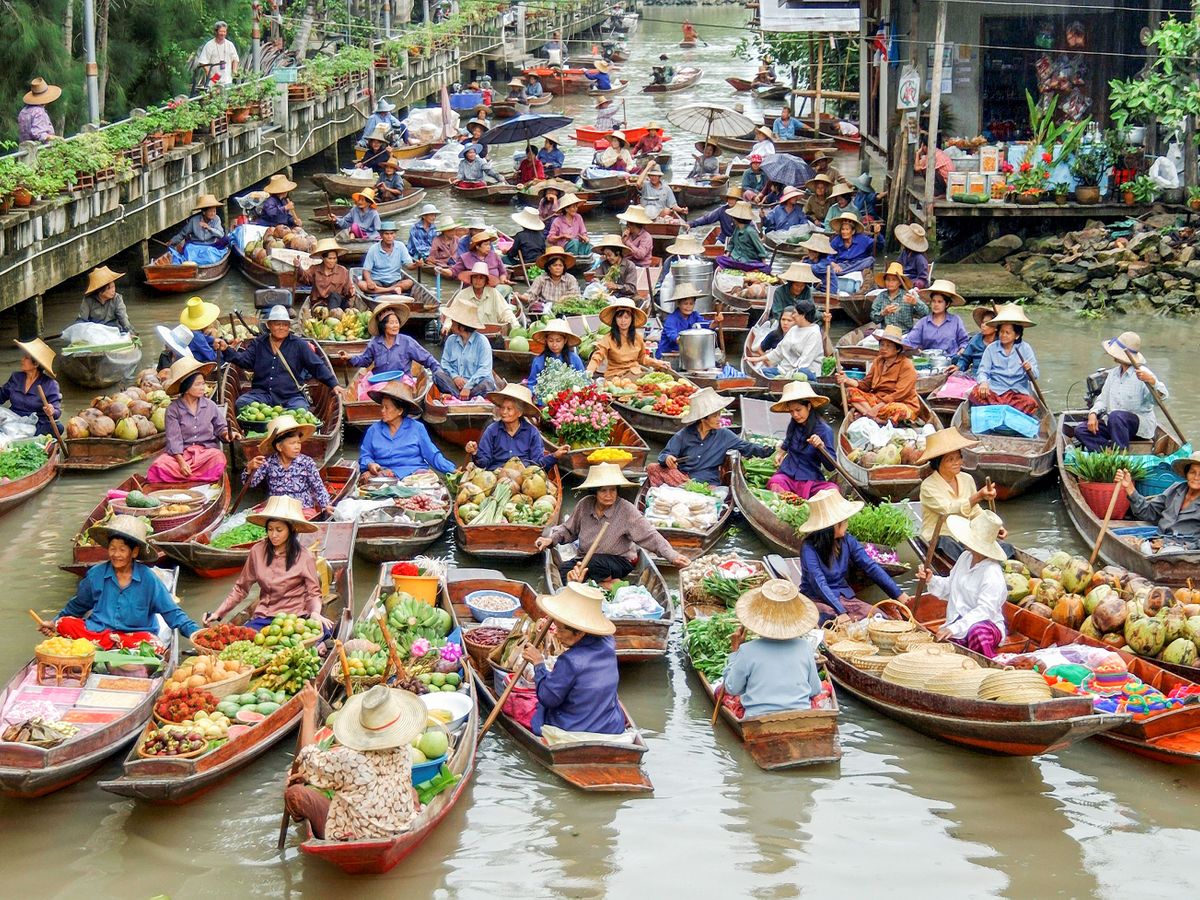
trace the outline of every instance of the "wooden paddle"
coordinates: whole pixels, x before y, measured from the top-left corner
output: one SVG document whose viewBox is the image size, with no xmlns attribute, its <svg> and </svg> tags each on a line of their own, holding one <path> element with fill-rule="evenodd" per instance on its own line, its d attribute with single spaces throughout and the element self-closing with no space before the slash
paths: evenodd
<svg viewBox="0 0 1200 900">
<path fill-rule="evenodd" d="M 722 354 L 726 354 L 726 341 L 724 329 L 722 323 L 717 323 L 716 328 Z M 723 309 L 723 304 L 718 300 L 715 304 L 715 310 L 718 316 L 722 315 Z"/>
<path fill-rule="evenodd" d="M 1118 497 L 1122 487 L 1121 482 L 1116 482 L 1114 487 L 1100 531 L 1098 535 L 1089 560 L 1089 566 L 1093 566 L 1096 562 L 1103 540 L 1108 530 Z"/>
<path fill-rule="evenodd" d="M 348 697 L 352 696 L 353 692 L 353 684 L 349 665 L 344 646 L 341 640 L 335 640 L 335 647 L 339 657 L 341 667 L 344 686 Z"/>
<path fill-rule="evenodd" d="M 582 569 L 585 576 L 587 567 L 599 544 L 608 529 L 610 522 L 605 521 L 591 544 L 582 560 L 573 569 L 578 568 Z"/>
<path fill-rule="evenodd" d="M 1029 380 L 1034 390 L 1040 405 L 1048 412 L 1051 410 L 1037 380 L 1031 371 L 1027 371 L 1026 376 Z M 1021 357 L 1018 349 L 1018 357 L 1022 359 L 1023 363 L 1028 361 Z"/>
<path fill-rule="evenodd" d="M 522 274 L 527 284 L 530 282 L 526 265 L 523 255 L 523 251 L 518 251 L 518 257 Z"/>
<path fill-rule="evenodd" d="M 407 673 L 400 660 L 400 655 L 396 644 L 388 626 L 386 612 L 381 612 L 377 620 L 388 649 L 389 658 L 395 670 L 397 680 L 403 680 L 407 678 Z"/>
<path fill-rule="evenodd" d="M 995 513 L 996 509 L 995 498 L 989 498 L 988 503 L 991 512 Z M 991 488 L 994 485 L 989 475 L 988 477 L 985 477 L 985 487 Z"/>
<path fill-rule="evenodd" d="M 517 683 L 520 673 L 523 669 L 524 665 L 512 674 L 511 679 L 496 702 L 492 711 L 478 733 L 477 742 L 485 735 L 502 711 L 505 703 Z M 536 648 L 541 646 L 545 639 L 552 622 L 547 617 L 537 633 L 531 646 Z"/>
<path fill-rule="evenodd" d="M 1150 386 L 1150 393 L 1154 401 L 1162 411 L 1167 419 L 1173 427 L 1181 442 L 1186 444 L 1187 440 L 1179 426 L 1172 416 L 1164 402 L 1154 389 Z M 1125 348 L 1125 352 L 1130 365 L 1136 374 L 1139 367 L 1129 350 Z"/>
<path fill-rule="evenodd" d="M 927 548 L 924 560 L 924 568 L 932 573 L 932 563 L 945 521 L 945 516 L 939 515 L 936 522 L 932 536 Z M 913 595 L 914 600 L 919 599 L 925 592 L 927 585 L 927 579 L 918 578 L 915 591 Z"/>
<path fill-rule="evenodd" d="M 28 613 L 37 624 L 39 628 L 48 626 L 52 624 L 42 619 L 33 609 L 29 609 Z"/>
<path fill-rule="evenodd" d="M 51 430 L 57 442 L 61 449 L 65 458 L 69 457 L 69 450 L 62 436 L 57 423 L 52 413 L 48 417 Z M 51 406 L 41 385 L 39 384 L 37 388 L 39 395 L 44 407 Z"/>
<path fill-rule="evenodd" d="M 830 297 L 831 289 L 832 269 L 827 269 L 825 290 L 825 314 L 831 317 L 831 304 Z M 824 349 L 828 355 L 836 357 L 836 349 L 833 344 L 829 333 L 830 327 L 830 323 L 826 322 L 823 330 L 824 338 Z M 843 390 L 843 406 L 845 406 L 844 388 Z"/>
</svg>

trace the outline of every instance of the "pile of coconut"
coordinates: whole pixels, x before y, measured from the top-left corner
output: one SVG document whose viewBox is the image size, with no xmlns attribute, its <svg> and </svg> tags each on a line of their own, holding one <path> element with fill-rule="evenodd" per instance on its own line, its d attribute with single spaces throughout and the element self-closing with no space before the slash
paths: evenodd
<svg viewBox="0 0 1200 900">
<path fill-rule="evenodd" d="M 261 240 L 248 242 L 244 251 L 245 255 L 264 267 L 268 265 L 268 259 L 273 249 L 281 249 L 294 250 L 300 253 L 311 253 L 316 247 L 316 240 L 301 229 L 293 229 L 283 224 L 266 229 Z"/>
<path fill-rule="evenodd" d="M 139 374 L 137 384 L 110 396 L 99 396 L 92 399 L 90 406 L 69 420 L 66 427 L 66 438 L 73 439 L 110 437 L 122 440 L 133 441 L 152 436 L 165 430 L 165 413 L 171 399 L 162 388 L 153 370 L 144 370 Z"/>
<path fill-rule="evenodd" d="M 456 515 L 463 524 L 484 525 L 545 525 L 558 509 L 558 486 L 539 465 L 523 465 L 520 459 L 513 457 L 498 469 L 488 470 L 468 464 L 459 481 L 455 501 Z"/>
</svg>

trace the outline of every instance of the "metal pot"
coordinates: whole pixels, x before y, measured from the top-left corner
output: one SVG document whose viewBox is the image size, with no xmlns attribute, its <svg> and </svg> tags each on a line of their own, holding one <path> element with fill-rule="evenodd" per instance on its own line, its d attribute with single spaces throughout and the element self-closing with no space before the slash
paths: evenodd
<svg viewBox="0 0 1200 900">
<path fill-rule="evenodd" d="M 670 270 L 676 289 L 684 285 L 695 287 L 702 294 L 696 300 L 696 310 L 702 313 L 711 312 L 713 307 L 711 292 L 711 283 L 713 275 L 713 263 L 710 259 L 693 257 L 682 257 L 673 261 Z M 674 311 L 675 305 L 672 300 L 662 300 L 659 305 L 669 313 Z"/>
<path fill-rule="evenodd" d="M 680 351 L 680 366 L 683 371 L 698 371 L 716 368 L 716 346 L 717 336 L 713 330 L 702 328 L 690 328 L 679 333 L 678 340 Z"/>
</svg>

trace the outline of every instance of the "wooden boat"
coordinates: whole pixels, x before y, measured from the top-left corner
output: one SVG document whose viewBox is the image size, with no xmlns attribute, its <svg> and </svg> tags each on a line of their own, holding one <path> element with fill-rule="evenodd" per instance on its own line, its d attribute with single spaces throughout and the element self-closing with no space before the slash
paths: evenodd
<svg viewBox="0 0 1200 900">
<path fill-rule="evenodd" d="M 861 326 L 870 323 L 871 319 L 870 313 L 874 298 L 862 293 L 857 293 L 852 295 L 831 295 L 830 300 L 837 300 L 839 309 L 848 316 L 852 321 Z M 821 293 L 813 297 L 815 302 L 819 309 L 824 309 L 825 294 Z"/>
<path fill-rule="evenodd" d="M 438 188 L 447 187 L 457 179 L 457 170 L 408 169 L 403 172 L 403 179 L 412 185 L 423 188 Z"/>
<path fill-rule="evenodd" d="M 509 119 L 522 114 L 528 114 L 530 107 L 528 103 L 520 103 L 504 101 L 492 102 L 491 109 L 493 117 L 499 120 Z"/>
<path fill-rule="evenodd" d="M 204 490 L 209 496 L 186 513 L 170 516 L 150 517 L 153 529 L 152 538 L 162 541 L 185 541 L 223 519 L 231 501 L 231 487 L 227 471 L 219 483 L 212 485 L 199 482 L 149 483 L 143 475 L 133 475 L 121 482 L 116 489 L 127 492 L 136 490 L 144 492 Z M 106 519 L 110 511 L 110 502 L 105 495 L 92 509 L 72 541 L 72 563 L 61 568 L 82 577 L 91 566 L 108 561 L 107 547 L 92 542 L 90 535 L 91 528 Z M 159 561 L 160 555 L 152 542 L 150 552 L 139 558 L 142 563 L 153 564 Z"/>
<path fill-rule="evenodd" d="M 818 137 L 822 139 L 834 141 L 839 152 L 850 153 L 857 153 L 861 146 L 861 134 L 844 134 L 840 128 L 845 120 L 828 113 L 823 113 L 820 117 L 819 129 L 814 130 L 810 114 L 802 120 L 797 116 L 793 119 L 797 124 L 799 132 L 809 138 Z M 763 117 L 765 127 L 772 128 L 779 115 L 774 113 L 765 113 Z"/>
<path fill-rule="evenodd" d="M 497 205 L 508 205 L 517 192 L 515 187 L 505 182 L 474 187 L 463 187 L 457 182 L 450 182 L 451 192 L 467 201 Z"/>
<path fill-rule="evenodd" d="M 763 367 L 744 359 L 741 364 L 743 369 L 753 379 L 756 392 L 765 394 L 774 400 L 778 400 L 787 384 L 791 383 L 794 379 L 787 377 L 767 377 L 763 372 Z M 814 392 L 841 408 L 841 389 L 832 375 L 807 380 Z"/>
<path fill-rule="evenodd" d="M 349 198 L 366 188 L 373 188 L 380 178 L 373 174 L 368 178 L 358 178 L 338 173 L 334 174 L 319 173 L 310 176 L 310 181 L 328 197 L 341 198 Z M 411 196 L 420 193 L 420 189 L 406 193 L 404 197 L 392 202 L 407 203 L 407 205 L 389 209 L 388 212 L 403 211 L 422 199 L 424 194 L 416 200 L 410 200 Z M 316 210 L 318 220 L 322 219 L 322 208 Z M 383 217 L 382 202 L 377 208 Z"/>
<path fill-rule="evenodd" d="M 526 102 L 529 107 L 534 108 L 545 106 L 552 102 L 555 95 L 552 93 L 547 92 L 538 97 L 528 97 Z"/>
<path fill-rule="evenodd" d="M 378 517 L 370 512 L 359 517 L 355 549 L 358 556 L 373 563 L 410 559 L 440 538 L 444 532 L 450 515 L 453 498 L 451 494 L 446 510 L 440 515 L 429 514 L 424 521 L 405 523 L 391 517 Z"/>
<path fill-rule="evenodd" d="M 648 748 L 637 731 L 637 726 L 622 707 L 627 719 L 627 727 L 636 733 L 632 743 L 614 743 L 594 741 L 564 744 L 551 747 L 502 711 L 497 720 L 534 761 L 572 786 L 586 792 L 645 793 L 653 790 L 653 785 L 640 764 Z M 502 573 L 490 570 L 460 570 L 451 571 L 441 593 L 441 603 L 459 627 L 470 627 L 473 620 L 464 598 L 476 590 L 495 590 L 520 598 L 523 613 L 530 617 L 542 617 L 536 603 L 536 593 L 528 583 L 507 580 Z M 494 680 L 472 669 L 481 712 L 490 712 L 497 700 Z"/>
<path fill-rule="evenodd" d="M 220 578 L 240 573 L 248 557 L 252 544 L 220 548 L 210 545 L 213 535 L 229 515 L 237 511 L 229 507 L 222 517 L 213 521 L 206 527 L 184 539 L 175 540 L 151 539 L 152 546 L 166 557 L 179 563 L 203 578 Z M 358 481 L 359 473 L 356 461 L 344 459 L 321 469 L 321 477 L 330 495 L 333 506 L 352 493 Z M 328 520 L 327 514 L 318 510 L 312 521 L 322 523 Z M 256 488 L 255 496 L 265 497 L 265 491 Z"/>
<path fill-rule="evenodd" d="M 818 153 L 830 153 L 836 150 L 835 142 L 828 140 L 796 139 L 798 140 L 778 140 L 774 142 L 776 153 L 796 155 L 809 161 Z M 708 141 L 721 149 L 742 156 L 748 155 L 756 141 L 752 136 L 739 138 L 711 136 Z"/>
<path fill-rule="evenodd" d="M 302 716 L 301 700 L 297 694 L 247 731 L 209 752 L 192 759 L 139 757 L 136 744 L 126 757 L 121 775 L 114 779 L 99 782 L 104 791 L 145 802 L 173 805 L 189 802 L 210 790 L 264 754 L 293 730 Z M 329 597 L 324 600 L 324 615 L 336 623 L 335 637 L 342 641 L 349 637 L 353 619 L 353 585 L 350 555 L 353 545 L 354 523 L 327 523 L 321 532 L 303 536 L 306 545 L 318 548 L 316 552 L 330 563 L 334 576 Z M 337 654 L 329 653 L 315 679 L 318 688 L 336 676 Z"/>
<path fill-rule="evenodd" d="M 483 397 L 475 398 L 470 403 L 448 403 L 439 388 L 434 384 L 426 395 L 424 402 L 425 413 L 423 419 L 429 429 L 444 440 L 458 447 L 465 447 L 468 442 L 479 440 L 485 427 L 493 420 L 493 405 Z M 497 376 L 497 389 L 501 389 L 508 383 Z"/>
<path fill-rule="evenodd" d="M 663 535 L 674 549 L 688 557 L 694 559 L 708 552 L 722 536 L 730 523 L 734 507 L 732 495 L 728 494 L 725 499 L 723 510 L 716 523 L 709 529 L 690 529 L 675 527 L 656 526 L 657 530 Z M 641 486 L 634 502 L 639 512 L 644 514 L 650 489 L 649 481 L 644 481 Z"/>
<path fill-rule="evenodd" d="M 629 187 L 628 178 L 624 172 L 613 172 L 612 174 L 596 176 L 585 176 L 583 180 L 586 186 L 595 194 L 601 194 L 605 192 L 619 190 L 627 191 Z"/>
<path fill-rule="evenodd" d="M 507 378 L 520 381 L 529 375 L 533 358 L 545 348 L 539 341 L 536 345 L 530 341 L 530 350 L 526 351 L 513 350 L 508 347 L 510 338 L 506 335 L 498 335 L 492 341 L 492 353 L 495 370 Z M 518 276 L 521 270 L 519 265 L 516 269 Z M 513 273 L 510 266 L 510 278 Z"/>
<path fill-rule="evenodd" d="M 333 367 L 344 367 L 349 365 L 348 358 L 363 353 L 370 340 L 369 336 L 357 340 L 337 341 L 316 339 L 306 334 L 307 339 L 316 341 L 325 353 Z M 313 319 L 310 300 L 306 299 L 297 313 L 297 322 L 302 333 L 307 323 Z"/>
<path fill-rule="evenodd" d="M 688 40 L 686 39 L 679 42 L 678 46 L 683 49 L 694 49 L 697 45 L 697 41 L 693 39 L 694 40 Z"/>
<path fill-rule="evenodd" d="M 130 348 L 102 352 L 66 353 L 61 346 L 57 351 L 56 365 L 60 376 L 81 387 L 92 389 L 104 388 L 131 379 L 141 364 L 143 353 L 139 342 L 135 342 Z"/>
<path fill-rule="evenodd" d="M 1112 533 L 1113 529 L 1156 524 L 1135 520 L 1114 520 L 1100 547 L 1099 557 L 1107 564 L 1120 566 L 1155 583 L 1176 587 L 1185 586 L 1189 579 L 1200 584 L 1200 552 L 1164 550 L 1156 554 L 1143 554 L 1140 540 L 1121 537 Z M 1064 456 L 1070 439 L 1062 432 L 1067 429 L 1072 435 L 1076 426 L 1086 421 L 1087 410 L 1063 411 L 1056 433 L 1056 464 L 1059 475 L 1060 490 L 1066 512 L 1079 535 L 1086 544 L 1094 547 L 1103 521 L 1092 511 L 1079 490 L 1078 479 L 1065 469 Z M 1159 453 L 1172 454 L 1179 448 L 1178 442 L 1160 427 L 1154 442 L 1134 441 L 1128 452 L 1132 454 L 1148 454 L 1160 441 Z"/>
<path fill-rule="evenodd" d="M 576 125 L 574 134 L 575 140 L 582 143 L 594 144 L 595 142 L 606 140 L 616 129 L 601 129 L 593 127 Z M 620 129 L 626 136 L 630 146 L 636 145 L 648 132 L 648 127 L 637 126 Z M 664 141 L 669 136 L 664 134 Z"/>
<path fill-rule="evenodd" d="M 0 484 L 0 515 L 5 514 L 40 492 L 50 485 L 58 474 L 61 451 L 56 441 L 51 440 L 46 446 L 47 460 L 39 469 L 25 476 Z"/>
<path fill-rule="evenodd" d="M 231 242 L 235 263 L 246 279 L 259 288 L 292 290 L 298 294 L 308 294 L 312 287 L 298 283 L 295 271 L 291 266 L 277 271 L 269 266 L 264 266 L 246 256 L 238 242 Z"/>
<path fill-rule="evenodd" d="M 626 476 L 635 479 L 644 477 L 650 451 L 646 441 L 621 416 L 612 431 L 607 447 L 624 450 L 634 457 L 631 461 L 623 465 L 622 469 Z M 589 469 L 592 464 L 587 461 L 587 456 L 601 448 L 591 447 L 589 448 L 574 448 L 558 461 L 558 468 L 561 473 L 574 475 L 579 478 L 586 478 Z M 543 433 L 543 443 L 548 453 L 557 446 L 552 437 Z"/>
<path fill-rule="evenodd" d="M 861 342 L 876 330 L 876 325 L 872 323 L 855 329 L 842 336 L 835 345 L 835 353 L 839 365 L 844 369 L 858 369 L 865 370 L 868 364 L 874 361 L 878 353 L 877 348 L 858 346 Z M 917 392 L 922 398 L 926 398 L 945 383 L 950 374 L 946 371 L 936 372 L 918 371 Z"/>
<path fill-rule="evenodd" d="M 547 472 L 556 497 L 556 506 L 544 526 L 507 524 L 489 525 L 472 525 L 464 523 L 456 508 L 454 512 L 455 535 L 457 548 L 473 556 L 506 559 L 526 559 L 534 557 L 541 553 L 534 544 L 546 528 L 558 524 L 562 510 L 562 482 L 557 467 L 552 467 Z"/>
<path fill-rule="evenodd" d="M 381 420 L 380 405 L 371 400 L 348 399 L 344 404 L 346 425 L 364 431 L 373 424 Z M 360 368 L 349 381 L 347 388 L 349 397 L 357 397 L 361 380 L 371 374 L 370 368 Z M 415 389 L 418 402 L 422 402 L 432 382 L 422 367 Z"/>
<path fill-rule="evenodd" d="M 599 89 L 593 85 L 586 93 L 596 96 L 614 96 L 622 93 L 629 87 L 629 81 L 625 79 L 617 79 L 608 90 Z"/>
<path fill-rule="evenodd" d="M 174 264 L 160 261 L 169 258 L 169 254 L 143 267 L 143 272 L 146 284 L 150 288 L 161 293 L 173 294 L 178 293 L 193 293 L 220 280 L 228 271 L 231 260 L 231 252 L 227 247 L 222 257 L 217 263 L 207 266 L 200 266 L 195 263 Z"/>
<path fill-rule="evenodd" d="M 1020 495 L 1054 472 L 1055 432 L 1055 418 L 1047 409 L 1040 409 L 1039 437 L 1030 439 L 1014 436 L 972 433 L 970 429 L 970 411 L 968 402 L 962 401 L 949 423 L 967 438 L 980 441 L 980 446 L 973 448 L 964 448 L 962 452 L 963 469 L 973 476 L 977 484 L 982 485 L 988 477 L 997 488 L 997 500 L 1007 500 Z"/>
<path fill-rule="evenodd" d="M 676 92 L 684 90 L 697 83 L 704 73 L 701 68 L 689 66 L 683 66 L 676 71 L 672 80 L 665 84 L 650 84 L 642 88 L 642 93 L 653 94 Z"/>
<path fill-rule="evenodd" d="M 789 89 L 786 85 L 777 83 L 773 84 L 760 84 L 754 85 L 752 82 L 750 89 L 759 100 L 767 100 L 772 101 L 785 99 L 788 93 Z M 782 150 L 778 152 L 786 152 Z"/>
<path fill-rule="evenodd" d="M 750 80 L 741 78 L 729 77 L 724 80 L 736 91 L 741 92 L 749 91 L 754 87 L 754 83 Z"/>
<path fill-rule="evenodd" d="M 410 315 L 404 326 L 406 330 L 419 332 L 423 338 L 427 323 L 438 318 L 440 305 L 437 296 L 419 280 L 420 272 L 416 273 L 414 283 L 405 294 L 398 293 L 374 295 L 365 293 L 356 286 L 363 270 L 359 267 L 350 267 L 351 280 L 355 283 L 355 298 L 366 310 L 372 310 L 381 303 L 387 301 L 402 301 L 410 308 Z M 447 302 L 460 287 L 459 282 L 447 280 L 448 284 L 444 292 Z"/>
<path fill-rule="evenodd" d="M 671 183 L 672 189 L 681 205 L 691 208 L 700 208 L 715 205 L 723 201 L 724 193 L 726 186 L 725 182 L 705 184 L 684 183 Z"/>
<path fill-rule="evenodd" d="M 429 143 L 411 144 L 391 148 L 391 156 L 398 159 L 419 159 L 430 155 L 445 146 L 446 141 L 434 141 Z"/>
<path fill-rule="evenodd" d="M 376 212 L 384 219 L 391 215 L 405 211 L 424 201 L 427 192 L 421 187 L 408 187 L 402 196 L 396 199 L 377 203 Z M 336 219 L 349 212 L 351 206 L 340 207 L 328 203 L 323 206 L 315 208 L 311 219 L 327 227 L 332 228 L 336 227 Z"/>
<path fill-rule="evenodd" d="M 143 699 L 123 714 L 91 731 L 82 731 L 72 738 L 53 747 L 45 748 L 31 744 L 0 741 L 0 795 L 26 799 L 44 796 L 81 780 L 137 736 L 150 719 L 162 680 L 173 672 L 178 659 L 178 634 L 159 619 L 159 638 L 167 648 L 163 665 Z M 9 698 L 29 677 L 37 663 L 33 658 L 17 671 L 0 694 L 0 708 L 7 706 Z M 154 570 L 173 595 L 177 591 L 178 569 Z"/>
<path fill-rule="evenodd" d="M 59 461 L 58 467 L 64 471 L 103 471 L 135 463 L 160 452 L 165 448 L 166 432 L 161 432 L 132 442 L 112 437 L 65 438 L 70 454 Z"/>
<path fill-rule="evenodd" d="M 921 480 L 931 472 L 928 465 L 911 465 L 879 466 L 869 469 L 864 468 L 849 458 L 851 446 L 844 432 L 852 420 L 848 417 L 841 422 L 837 432 L 837 459 L 842 469 L 860 490 L 878 501 L 899 501 L 914 498 L 919 491 Z M 919 422 L 931 422 L 939 431 L 942 427 L 941 422 L 924 401 L 919 398 L 920 405 Z"/>
<path fill-rule="evenodd" d="M 797 244 L 779 240 L 772 236 L 773 232 L 767 232 L 762 235 L 762 240 L 765 247 L 772 251 L 773 255 L 803 260 L 807 258 L 807 252 Z M 837 294 L 830 299 L 837 300 Z M 814 304 L 817 299 L 814 297 Z"/>
</svg>

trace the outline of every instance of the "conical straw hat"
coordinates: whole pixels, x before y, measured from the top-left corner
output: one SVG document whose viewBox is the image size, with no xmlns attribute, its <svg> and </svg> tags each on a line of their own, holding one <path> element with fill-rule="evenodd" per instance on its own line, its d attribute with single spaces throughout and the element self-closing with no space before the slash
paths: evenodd
<svg viewBox="0 0 1200 900">
<path fill-rule="evenodd" d="M 784 640 L 797 637 L 806 633 L 816 626 L 819 620 L 818 610 L 811 600 L 801 594 L 793 582 L 783 579 L 772 579 L 741 595 L 736 604 L 735 611 L 737 618 L 747 629 L 763 638 Z"/>
</svg>

